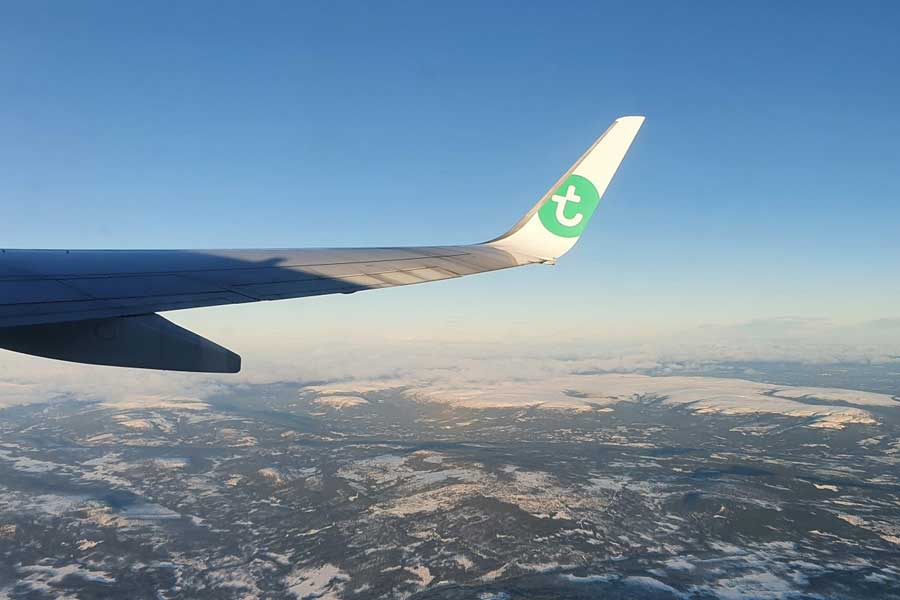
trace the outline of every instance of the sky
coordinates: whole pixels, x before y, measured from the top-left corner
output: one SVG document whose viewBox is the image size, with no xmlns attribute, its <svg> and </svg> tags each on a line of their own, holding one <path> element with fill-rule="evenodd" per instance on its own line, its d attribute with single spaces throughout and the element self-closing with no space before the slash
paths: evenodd
<svg viewBox="0 0 900 600">
<path fill-rule="evenodd" d="M 819 340 L 900 346 L 900 4 L 893 2 L 615 2 L 153 2 L 0 2 L 0 246 L 16 248 L 216 248 L 450 244 L 488 240 L 512 226 L 616 116 L 638 114 L 648 118 L 578 246 L 554 267 L 531 267 L 434 284 L 344 296 L 172 313 L 172 319 L 239 351 L 254 366 L 253 352 L 306 362 L 305 352 L 352 340 L 372 349 L 380 343 L 597 345 L 614 341 L 671 344 L 693 336 L 740 348 L 750 331 L 785 333 L 813 348 Z M 578 314 L 563 327 L 550 314 Z"/>
</svg>

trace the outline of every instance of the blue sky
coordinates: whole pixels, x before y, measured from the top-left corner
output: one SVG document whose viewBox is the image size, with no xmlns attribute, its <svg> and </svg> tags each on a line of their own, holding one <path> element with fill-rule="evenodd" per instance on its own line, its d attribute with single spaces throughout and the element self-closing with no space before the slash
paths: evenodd
<svg viewBox="0 0 900 600">
<path fill-rule="evenodd" d="M 244 328 L 292 337 L 341 335 L 350 329 L 364 336 L 499 338 L 528 329 L 534 336 L 627 337 L 715 322 L 724 324 L 789 315 L 853 322 L 900 317 L 900 8 L 898 2 L 690 3 L 327 3 L 271 2 L 107 3 L 7 2 L 0 7 L 0 147 L 0 245 L 7 247 L 213 247 L 391 245 L 469 242 L 485 240 L 510 227 L 616 116 L 643 113 L 648 120 L 577 248 L 554 268 L 532 268 L 427 286 L 332 298 L 177 314 L 175 319 L 239 342 Z M 561 334 L 545 316 L 562 303 L 582 318 Z"/>
</svg>

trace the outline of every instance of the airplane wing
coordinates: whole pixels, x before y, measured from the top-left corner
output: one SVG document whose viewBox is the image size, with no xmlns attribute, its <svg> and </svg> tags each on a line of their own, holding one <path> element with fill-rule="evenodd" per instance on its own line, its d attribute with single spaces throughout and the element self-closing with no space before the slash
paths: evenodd
<svg viewBox="0 0 900 600">
<path fill-rule="evenodd" d="M 190 308 L 345 293 L 441 280 L 535 263 L 552 263 L 575 245 L 644 120 L 642 116 L 618 118 L 510 231 L 488 242 L 470 245 L 382 248 L 226 250 L 0 250 L 0 347 L 28 354 L 83 363 L 198 372 L 239 372 L 240 356 L 161 317 L 158 312 Z"/>
</svg>

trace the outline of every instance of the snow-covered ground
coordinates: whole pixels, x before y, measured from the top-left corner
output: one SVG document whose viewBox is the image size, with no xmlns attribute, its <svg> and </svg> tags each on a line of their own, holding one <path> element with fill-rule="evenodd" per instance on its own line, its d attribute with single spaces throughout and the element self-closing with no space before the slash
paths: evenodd
<svg viewBox="0 0 900 600">
<path fill-rule="evenodd" d="M 445 403 L 454 406 L 472 408 L 507 408 L 528 407 L 563 410 L 605 410 L 618 404 L 648 397 L 659 398 L 664 405 L 685 407 L 697 414 L 745 415 L 750 414 L 777 414 L 808 419 L 810 427 L 840 429 L 851 423 L 874 424 L 878 421 L 866 407 L 900 407 L 900 403 L 885 394 L 830 388 L 780 386 L 737 379 L 677 376 L 657 377 L 638 374 L 560 375 L 544 379 L 501 381 L 456 379 L 448 375 L 425 381 L 421 380 L 388 379 L 323 385 L 307 390 L 320 395 L 316 402 L 327 401 L 330 394 L 347 393 L 351 389 L 359 393 L 401 388 L 405 397 L 423 402 Z"/>
</svg>

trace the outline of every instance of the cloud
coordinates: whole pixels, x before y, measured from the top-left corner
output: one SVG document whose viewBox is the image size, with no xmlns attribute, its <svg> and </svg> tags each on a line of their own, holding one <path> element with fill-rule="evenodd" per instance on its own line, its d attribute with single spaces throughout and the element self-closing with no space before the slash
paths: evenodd
<svg viewBox="0 0 900 600">
<path fill-rule="evenodd" d="M 747 415 L 770 414 L 808 419 L 810 426 L 818 428 L 839 429 L 850 423 L 873 424 L 877 422 L 867 407 L 895 408 L 899 405 L 889 395 L 831 388 L 779 386 L 736 379 L 673 376 L 655 377 L 630 373 L 575 375 L 568 373 L 549 377 L 537 372 L 530 377 L 511 380 L 489 376 L 483 379 L 459 377 L 457 371 L 430 372 L 430 378 L 366 380 L 316 386 L 309 390 L 326 397 L 330 394 L 354 392 L 362 394 L 373 391 L 403 388 L 402 394 L 413 400 L 470 408 L 539 408 L 545 410 L 570 410 L 581 411 L 604 410 L 650 397 L 657 398 L 663 406 L 684 408 L 695 414 Z"/>
<path fill-rule="evenodd" d="M 847 324 L 839 323 L 827 318 L 814 318 L 791 316 L 783 316 L 729 324 L 707 324 L 687 329 L 670 336 L 662 337 L 646 345 L 661 361 L 692 360 L 728 360 L 793 361 L 809 363 L 859 362 L 888 362 L 900 354 L 900 319 L 883 319 Z"/>
<path fill-rule="evenodd" d="M 417 339 L 386 341 L 382 339 L 284 338 L 273 332 L 257 333 L 241 341 L 238 331 L 214 331 L 199 331 L 239 350 L 244 358 L 243 372 L 237 375 L 212 375 L 124 369 L 73 364 L 0 351 L 0 407 L 65 398 L 105 401 L 121 401 L 151 397 L 193 398 L 202 399 L 235 384 L 269 383 L 279 381 L 319 383 L 393 379 L 423 381 L 447 380 L 450 374 L 456 384 L 488 386 L 525 380 L 551 380 L 574 373 L 635 372 L 663 369 L 668 365 L 737 361 L 796 361 L 812 363 L 896 361 L 900 353 L 900 319 L 881 319 L 853 324 L 840 324 L 828 319 L 788 316 L 729 324 L 711 324 L 649 339 L 613 340 L 587 335 L 577 340 L 494 338 L 484 341 L 433 341 L 424 333 Z"/>
</svg>

